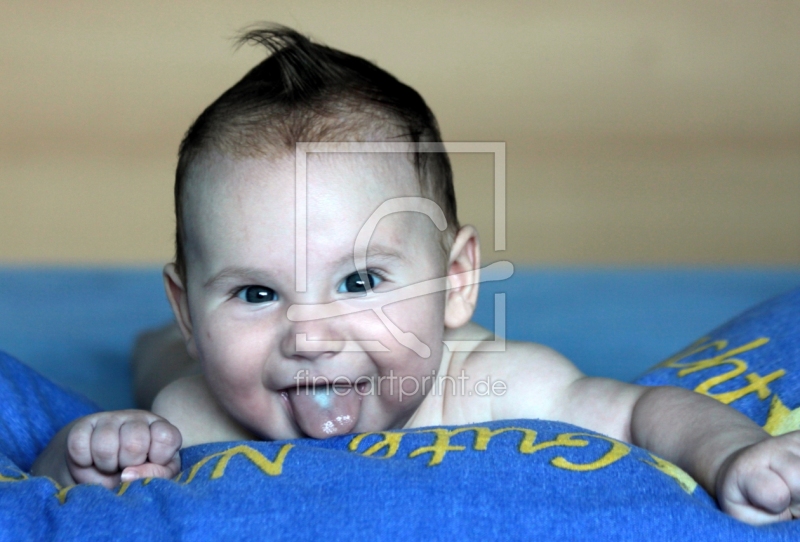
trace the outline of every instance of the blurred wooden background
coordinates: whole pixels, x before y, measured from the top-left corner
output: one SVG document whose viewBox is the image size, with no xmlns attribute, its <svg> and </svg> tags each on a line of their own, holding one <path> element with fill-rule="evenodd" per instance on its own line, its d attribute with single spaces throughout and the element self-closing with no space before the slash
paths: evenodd
<svg viewBox="0 0 800 542">
<path fill-rule="evenodd" d="M 448 141 L 507 141 L 507 252 L 493 253 L 492 161 L 489 155 L 454 156 L 461 221 L 477 224 L 483 235 L 486 260 L 505 258 L 525 264 L 747 264 L 800 264 L 800 3 L 781 0 L 571 1 L 486 2 L 468 1 L 230 1 L 156 2 L 89 1 L 35 2 L 0 0 L 0 263 L 160 264 L 172 257 L 172 178 L 179 139 L 201 110 L 263 57 L 261 49 L 244 48 L 234 53 L 230 40 L 243 26 L 263 20 L 285 23 L 333 46 L 374 61 L 420 91 L 436 113 Z"/>
</svg>

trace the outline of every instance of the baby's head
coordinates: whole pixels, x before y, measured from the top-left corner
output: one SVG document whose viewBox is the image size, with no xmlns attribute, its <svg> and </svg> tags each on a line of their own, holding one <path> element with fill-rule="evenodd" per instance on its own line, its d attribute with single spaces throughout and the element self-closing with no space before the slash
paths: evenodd
<svg viewBox="0 0 800 542">
<path fill-rule="evenodd" d="M 262 438 L 277 439 L 308 435 L 317 437 L 402 426 L 423 399 L 441 362 L 444 330 L 464 325 L 471 317 L 477 293 L 478 241 L 473 227 L 459 228 L 450 165 L 433 115 L 419 94 L 376 66 L 360 58 L 313 43 L 291 30 L 275 27 L 248 32 L 241 40 L 263 43 L 272 54 L 206 109 L 190 128 L 181 145 L 175 185 L 177 232 L 176 262 L 165 267 L 166 288 L 191 354 L 199 360 L 213 395 L 234 419 Z M 310 152 L 297 162 L 297 142 L 369 142 L 368 152 Z M 426 281 L 434 287 L 421 290 L 399 290 Z"/>
</svg>

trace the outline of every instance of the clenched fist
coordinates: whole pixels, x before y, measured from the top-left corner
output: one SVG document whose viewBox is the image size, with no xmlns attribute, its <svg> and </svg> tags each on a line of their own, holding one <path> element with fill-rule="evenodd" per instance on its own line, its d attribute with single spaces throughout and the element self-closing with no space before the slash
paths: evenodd
<svg viewBox="0 0 800 542">
<path fill-rule="evenodd" d="M 722 509 L 738 519 L 753 524 L 760 524 L 792 519 L 800 517 L 800 430 L 777 437 L 772 437 L 744 448 L 731 455 L 722 465 L 718 473 L 717 484 L 717 498 Z"/>
<path fill-rule="evenodd" d="M 122 482 L 148 477 L 171 478 L 180 471 L 180 459 L 179 452 L 182 440 L 179 430 L 163 418 L 144 410 L 125 410 L 97 413 L 81 418 L 61 430 L 35 462 L 32 470 L 33 474 L 50 476 L 63 485 L 78 483 L 99 484 L 110 489 Z"/>
</svg>

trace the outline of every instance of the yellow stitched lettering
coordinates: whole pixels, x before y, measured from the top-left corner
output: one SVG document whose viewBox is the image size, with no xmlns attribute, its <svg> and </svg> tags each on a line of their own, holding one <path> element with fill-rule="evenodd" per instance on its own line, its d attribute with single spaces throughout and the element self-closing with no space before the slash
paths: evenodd
<svg viewBox="0 0 800 542">
<path fill-rule="evenodd" d="M 520 453 L 531 454 L 554 446 L 577 447 L 584 447 L 588 445 L 588 441 L 582 440 L 571 440 L 572 434 L 559 434 L 554 440 L 542 442 L 542 443 L 534 445 L 522 446 L 520 448 Z"/>
<path fill-rule="evenodd" d="M 410 459 L 426 453 L 432 453 L 428 466 L 439 465 L 448 451 L 463 451 L 466 446 L 450 445 L 450 439 L 460 433 L 473 432 L 474 436 L 473 449 L 477 451 L 485 451 L 492 437 L 502 433 L 513 431 L 520 431 L 523 436 L 520 446 L 520 451 L 529 448 L 533 443 L 536 437 L 536 432 L 525 428 L 509 427 L 492 430 L 486 427 L 462 427 L 451 430 L 436 428 L 421 432 L 432 432 L 436 435 L 436 439 L 432 445 L 420 447 L 409 454 Z"/>
<path fill-rule="evenodd" d="M 14 482 L 23 481 L 29 478 L 28 475 L 23 472 L 20 472 L 18 477 L 9 476 L 0 474 L 0 482 Z"/>
<path fill-rule="evenodd" d="M 776 436 L 800 429 L 800 407 L 790 410 L 781 400 L 776 393 L 772 399 L 764 430 L 772 436 Z"/>
<path fill-rule="evenodd" d="M 214 459 L 220 458 L 212 472 L 210 479 L 216 479 L 223 476 L 226 467 L 231 458 L 237 455 L 242 455 L 250 461 L 266 474 L 272 476 L 281 475 L 283 463 L 288 452 L 293 446 L 292 444 L 284 444 L 278 452 L 274 460 L 270 460 L 256 450 L 248 446 L 242 445 L 236 446 L 225 451 L 213 454 L 204 458 L 192 467 L 184 484 L 189 484 L 194 478 L 203 466 Z M 180 474 L 176 480 L 180 481 Z"/>
<path fill-rule="evenodd" d="M 53 479 L 49 477 L 44 477 L 56 488 L 57 492 L 54 496 L 59 500 L 59 504 L 63 505 L 66 499 L 66 496 L 69 491 L 78 486 L 74 485 L 63 487 L 57 482 Z M 29 479 L 27 475 L 23 474 L 23 478 L 18 479 L 18 481 Z"/>
<path fill-rule="evenodd" d="M 241 445 L 230 449 L 224 452 L 211 475 L 211 479 L 216 479 L 223 476 L 226 467 L 231 458 L 236 455 L 243 455 L 267 475 L 274 476 L 281 474 L 283 463 L 288 452 L 294 446 L 290 444 L 285 444 L 280 449 L 274 460 L 270 460 L 256 450 L 247 446 Z"/>
<path fill-rule="evenodd" d="M 748 368 L 747 363 L 740 359 L 733 358 L 737 355 L 756 349 L 769 342 L 769 338 L 761 337 L 746 344 L 710 358 L 684 363 L 681 360 L 707 349 L 712 348 L 719 352 L 728 346 L 728 342 L 724 340 L 707 342 L 707 338 L 701 339 L 685 350 L 660 365 L 667 367 L 678 368 L 678 377 L 682 377 L 695 372 L 727 364 L 734 367 L 727 372 L 710 378 L 699 384 L 694 391 L 701 393 L 716 399 L 725 404 L 729 404 L 751 393 L 756 393 L 760 400 L 766 399 L 772 393 L 767 384 L 787 374 L 782 368 L 765 376 L 761 376 L 754 372 L 744 375 Z M 749 384 L 736 390 L 715 394 L 710 390 L 714 387 L 737 377 L 743 375 Z"/>
<path fill-rule="evenodd" d="M 454 451 L 463 451 L 466 447 L 458 445 L 450 445 L 450 440 L 452 436 L 463 431 L 458 429 L 454 430 L 450 430 L 441 428 L 428 429 L 420 432 L 430 432 L 436 434 L 436 439 L 432 445 L 420 447 L 409 454 L 409 458 L 416 457 L 425 453 L 431 453 L 432 455 L 427 466 L 434 466 L 440 464 L 447 452 Z"/>
<path fill-rule="evenodd" d="M 584 464 L 579 464 L 573 463 L 561 456 L 559 456 L 551 460 L 551 465 L 560 468 L 573 471 L 587 471 L 596 470 L 607 466 L 617 461 L 629 453 L 630 448 L 624 444 L 613 439 L 594 434 L 580 433 L 570 433 L 566 434 L 559 434 L 555 440 L 548 441 L 520 450 L 524 453 L 534 453 L 544 449 L 557 446 L 570 447 L 585 447 L 590 443 L 586 440 L 575 438 L 577 437 L 586 437 L 599 439 L 611 443 L 611 449 L 598 459 L 590 463 Z"/>
<path fill-rule="evenodd" d="M 672 367 L 684 367 L 678 372 L 678 376 L 682 377 L 688 374 L 712 367 L 729 363 L 739 367 L 738 363 L 744 364 L 744 367 L 737 375 L 746 370 L 747 366 L 739 360 L 735 359 L 729 359 L 734 356 L 760 347 L 769 342 L 769 338 L 760 338 L 744 345 L 730 350 L 719 355 L 711 358 L 683 364 L 673 364 Z M 717 345 L 717 352 L 727 346 L 727 341 L 717 341 L 711 344 Z"/>
<path fill-rule="evenodd" d="M 57 483 L 56 486 L 59 490 L 55 496 L 58 500 L 61 505 L 65 503 L 68 492 L 78 486 L 74 485 L 63 487 L 62 489 Z"/>
<path fill-rule="evenodd" d="M 477 451 L 485 451 L 492 437 L 505 432 L 517 431 L 521 432 L 523 437 L 520 443 L 519 448 L 520 453 L 524 449 L 531 447 L 537 436 L 536 431 L 525 428 L 512 427 L 502 428 L 495 430 L 490 430 L 485 427 L 475 427 L 475 439 L 473 448 Z"/>
<path fill-rule="evenodd" d="M 382 449 L 387 449 L 383 455 L 377 457 L 383 459 L 393 457 L 398 450 L 404 433 L 398 432 L 376 432 L 374 433 L 362 433 L 355 436 L 348 444 L 348 449 L 353 452 L 357 452 L 359 446 L 364 439 L 372 435 L 380 435 L 383 439 L 366 449 L 361 455 L 366 456 L 372 456 Z"/>
<path fill-rule="evenodd" d="M 696 354 L 702 351 L 710 348 L 714 348 L 718 351 L 726 347 L 728 342 L 725 340 L 721 340 L 705 343 L 710 339 L 707 337 L 703 337 L 693 343 L 688 347 L 657 365 L 656 367 L 664 367 L 679 368 L 684 367 L 689 364 L 679 363 L 681 360 Z"/>
<path fill-rule="evenodd" d="M 650 455 L 654 462 L 643 460 L 642 461 L 646 464 L 651 466 L 674 479 L 686 493 L 691 494 L 694 492 L 698 484 L 695 480 L 684 471 L 675 465 L 665 460 L 651 454 Z"/>
<path fill-rule="evenodd" d="M 715 386 L 733 378 L 742 372 L 735 369 L 727 373 L 711 378 L 696 387 L 695 391 L 705 394 L 725 404 L 729 404 L 734 401 L 750 393 L 756 392 L 760 400 L 766 399 L 770 395 L 771 391 L 766 385 L 786 374 L 785 370 L 781 369 L 762 377 L 756 373 L 752 373 L 745 375 L 745 379 L 750 383 L 746 386 L 736 390 L 717 394 L 711 393 L 710 389 Z"/>
</svg>

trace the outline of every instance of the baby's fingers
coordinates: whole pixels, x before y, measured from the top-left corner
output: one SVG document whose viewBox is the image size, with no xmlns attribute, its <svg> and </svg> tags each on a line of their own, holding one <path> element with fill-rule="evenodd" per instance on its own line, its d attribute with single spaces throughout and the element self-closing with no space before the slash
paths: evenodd
<svg viewBox="0 0 800 542">
<path fill-rule="evenodd" d="M 149 430 L 150 436 L 150 446 L 148 456 L 149 462 L 165 466 L 174 461 L 177 453 L 182 445 L 182 437 L 180 431 L 173 425 L 165 420 L 156 420 L 150 424 Z M 179 455 L 178 458 L 178 467 L 179 465 Z"/>
<path fill-rule="evenodd" d="M 800 435 L 799 433 L 785 435 L 781 438 L 788 442 L 784 453 L 773 459 L 771 465 L 771 469 L 779 475 L 786 486 L 788 504 L 787 508 L 790 515 L 787 519 L 800 518 Z"/>
<path fill-rule="evenodd" d="M 91 437 L 91 453 L 93 462 L 96 468 L 104 473 L 111 474 L 118 472 L 120 469 L 119 461 L 120 445 L 120 434 L 121 420 L 114 416 L 101 417 L 97 422 Z"/>
<path fill-rule="evenodd" d="M 67 453 L 69 461 L 79 467 L 87 468 L 92 466 L 93 462 L 91 447 L 92 434 L 94 430 L 94 425 L 88 418 L 84 418 L 77 421 L 69 431 L 67 438 Z"/>
<path fill-rule="evenodd" d="M 733 463 L 722 487 L 720 503 L 725 510 L 738 519 L 753 524 L 761 524 L 800 517 L 800 433 L 791 433 L 764 441 L 743 451 Z"/>
<path fill-rule="evenodd" d="M 148 463 L 136 466 L 128 467 L 122 471 L 121 478 L 121 482 L 128 482 L 143 478 L 172 478 L 177 475 L 180 470 L 180 456 L 177 451 L 171 460 L 164 465 L 153 463 Z"/>
<path fill-rule="evenodd" d="M 753 524 L 760 524 L 789 519 L 788 507 L 791 503 L 791 494 L 784 479 L 774 471 L 766 469 L 754 473 L 743 482 L 742 493 L 745 500 L 752 508 L 748 506 L 743 507 L 732 515 Z"/>
<path fill-rule="evenodd" d="M 146 420 L 139 419 L 125 422 L 119 429 L 119 437 L 121 443 L 119 449 L 119 468 L 124 469 L 125 467 L 143 464 L 147 462 L 151 441 L 150 427 Z"/>
</svg>

